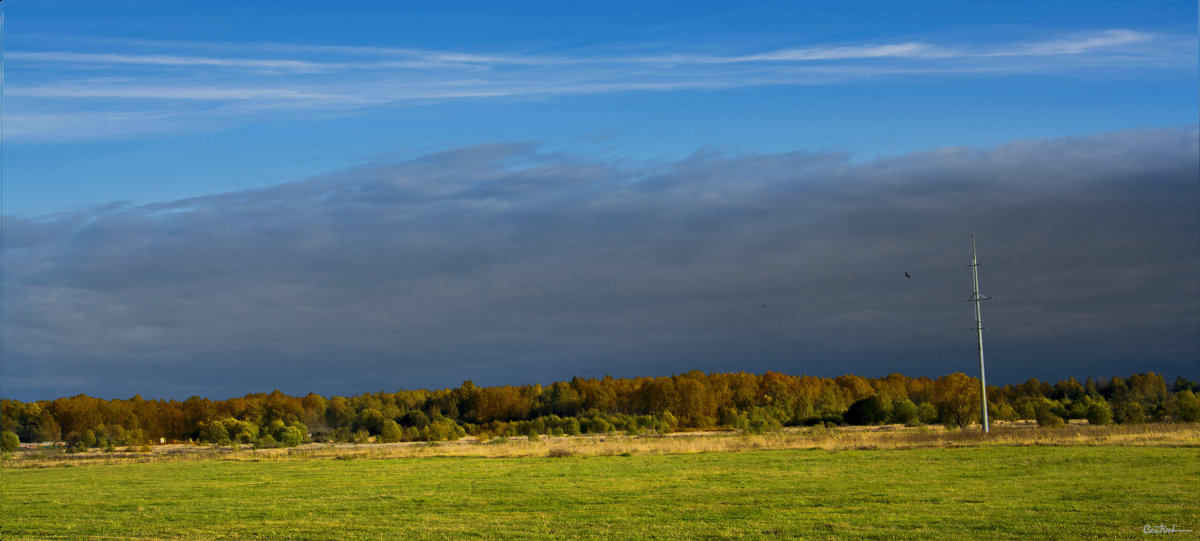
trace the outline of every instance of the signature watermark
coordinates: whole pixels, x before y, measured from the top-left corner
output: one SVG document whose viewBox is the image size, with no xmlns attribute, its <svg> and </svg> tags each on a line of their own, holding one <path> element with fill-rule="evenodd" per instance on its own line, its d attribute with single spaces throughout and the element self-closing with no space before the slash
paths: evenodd
<svg viewBox="0 0 1200 541">
<path fill-rule="evenodd" d="M 1178 529 L 1173 523 L 1171 526 L 1161 525 L 1154 525 L 1146 524 L 1143 528 L 1143 534 L 1160 534 L 1183 533 L 1190 532 L 1193 530 Z"/>
</svg>

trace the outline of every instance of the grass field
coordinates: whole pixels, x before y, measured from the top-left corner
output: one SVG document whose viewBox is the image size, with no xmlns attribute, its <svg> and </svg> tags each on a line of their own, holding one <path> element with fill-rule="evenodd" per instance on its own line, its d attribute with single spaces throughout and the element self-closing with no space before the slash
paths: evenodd
<svg viewBox="0 0 1200 541">
<path fill-rule="evenodd" d="M 192 538 L 402 539 L 479 537 L 572 538 L 928 538 L 1142 538 L 1145 524 L 1200 531 L 1200 455 L 1195 447 L 1119 446 L 980 446 L 957 448 L 865 450 L 773 450 L 713 453 L 517 458 L 450 457 L 325 460 L 235 460 L 173 461 L 3 470 L 3 539 L 102 538 Z M 1194 538 L 1195 531 L 1170 538 Z"/>
</svg>

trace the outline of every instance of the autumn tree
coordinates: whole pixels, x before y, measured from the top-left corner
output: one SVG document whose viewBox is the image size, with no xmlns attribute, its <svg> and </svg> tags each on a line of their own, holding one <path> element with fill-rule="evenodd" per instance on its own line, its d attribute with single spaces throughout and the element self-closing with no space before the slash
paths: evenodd
<svg viewBox="0 0 1200 541">
<path fill-rule="evenodd" d="M 959 372 L 936 379 L 934 387 L 934 402 L 938 408 L 941 418 L 947 422 L 962 428 L 968 427 L 979 414 L 980 401 L 977 380 Z"/>
</svg>

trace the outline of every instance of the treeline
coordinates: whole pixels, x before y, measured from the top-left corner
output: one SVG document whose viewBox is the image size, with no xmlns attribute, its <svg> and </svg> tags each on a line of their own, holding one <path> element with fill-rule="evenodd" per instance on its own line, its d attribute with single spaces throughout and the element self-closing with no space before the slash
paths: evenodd
<svg viewBox="0 0 1200 541">
<path fill-rule="evenodd" d="M 849 375 L 832 378 L 787 375 L 773 372 L 708 374 L 696 371 L 669 377 L 621 379 L 576 378 L 547 385 L 480 387 L 469 381 L 454 389 L 367 393 L 352 397 L 290 396 L 278 391 L 216 401 L 196 396 L 184 400 L 98 399 L 84 395 L 26 403 L 5 398 L 0 405 L 0 422 L 7 440 L 26 442 L 66 442 L 77 448 L 93 446 L 108 447 L 172 441 L 290 447 L 307 441 L 340 442 L 450 441 L 470 434 L 481 438 L 619 432 L 630 434 L 729 428 L 763 433 L 784 426 L 899 423 L 913 425 L 937 423 L 963 428 L 979 419 L 979 380 L 958 372 L 935 379 L 894 374 L 875 379 Z M 1077 382 L 1074 378 L 1052 384 L 1032 379 L 1020 384 L 988 387 L 989 417 L 1001 420 L 1035 420 L 1044 425 L 1056 425 L 1072 419 L 1086 419 L 1089 423 L 1200 422 L 1200 383 L 1179 377 L 1169 386 L 1158 373 Z"/>
</svg>

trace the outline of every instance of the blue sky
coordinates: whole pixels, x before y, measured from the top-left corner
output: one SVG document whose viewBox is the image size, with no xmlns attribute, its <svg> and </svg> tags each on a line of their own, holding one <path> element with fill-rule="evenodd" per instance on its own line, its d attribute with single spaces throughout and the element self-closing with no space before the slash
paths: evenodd
<svg viewBox="0 0 1200 541">
<path fill-rule="evenodd" d="M 735 8 L 727 3 L 658 5 L 607 3 L 597 5 L 453 3 L 426 6 L 364 2 L 329 12 L 326 4 L 298 2 L 219 6 L 172 2 L 96 3 L 47 1 L 8 5 L 6 142 L 9 148 L 6 212 L 26 215 L 60 211 L 116 200 L 150 202 L 284 182 L 386 157 L 495 141 L 536 141 L 551 148 L 637 159 L 675 159 L 705 147 L 752 151 L 820 150 L 849 152 L 861 160 L 951 145 L 991 147 L 1009 140 L 1183 124 L 1196 121 L 1196 11 L 1194 3 L 1100 2 L 1087 4 L 939 3 L 840 3 L 835 7 L 782 2 Z"/>
<path fill-rule="evenodd" d="M 218 396 L 282 387 L 291 392 L 358 392 L 376 384 L 377 377 L 334 377 L 318 367 L 331 356 L 343 358 L 350 372 L 380 373 L 397 387 L 549 381 L 580 375 L 671 373 L 688 369 L 931 375 L 972 368 L 958 357 L 973 337 L 953 330 L 963 311 L 962 242 L 974 231 L 986 239 L 1010 303 L 997 303 L 999 348 L 1010 360 L 997 381 L 1153 370 L 1200 373 L 1197 212 L 1197 10 L 1194 2 L 1042 2 L 632 3 L 318 3 L 46 2 L 7 3 L 4 17 L 5 391 L 32 398 L 73 392 Z M 892 278 L 914 268 L 938 281 L 892 283 L 861 269 L 896 265 L 878 272 Z M 211 371 L 235 366 L 249 374 L 239 387 Z M 1117 331 L 1137 313 L 1139 337 Z M 1064 266 L 1063 259 L 1095 263 L 1087 272 Z M 742 312 L 766 304 L 787 310 Z"/>
</svg>

